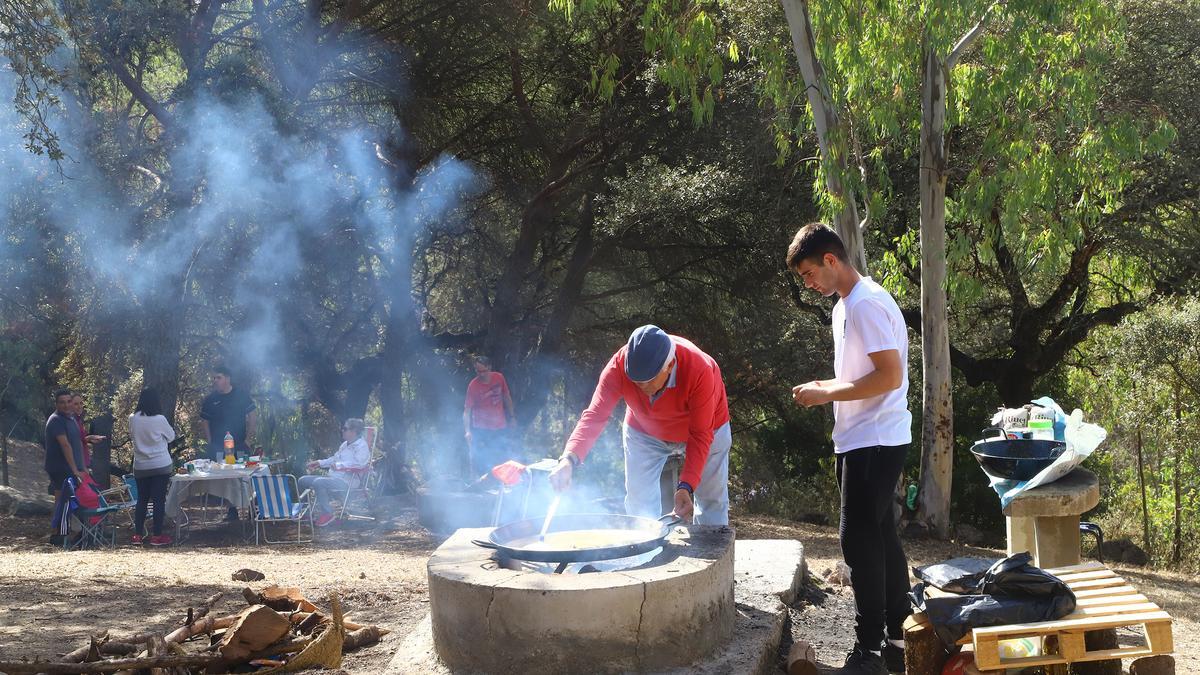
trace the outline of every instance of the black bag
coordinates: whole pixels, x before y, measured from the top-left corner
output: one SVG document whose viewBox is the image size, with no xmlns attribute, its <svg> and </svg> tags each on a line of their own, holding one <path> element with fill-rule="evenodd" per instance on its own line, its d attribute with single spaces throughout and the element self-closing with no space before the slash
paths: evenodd
<svg viewBox="0 0 1200 675">
<path fill-rule="evenodd" d="M 928 585 L 952 593 L 976 593 L 984 576 L 1000 559 L 991 559 L 975 557 L 960 557 L 921 567 L 912 568 L 913 575 Z"/>
<path fill-rule="evenodd" d="M 911 597 L 914 607 L 927 615 L 937 635 L 947 646 L 951 646 L 974 628 L 1021 623 L 1055 620 L 1072 613 L 1076 606 L 1076 598 L 1064 582 L 1032 564 L 1032 556 L 1027 552 L 1014 555 L 995 563 L 981 578 L 975 594 L 927 597 L 925 593 L 926 581 L 915 584 Z"/>
</svg>

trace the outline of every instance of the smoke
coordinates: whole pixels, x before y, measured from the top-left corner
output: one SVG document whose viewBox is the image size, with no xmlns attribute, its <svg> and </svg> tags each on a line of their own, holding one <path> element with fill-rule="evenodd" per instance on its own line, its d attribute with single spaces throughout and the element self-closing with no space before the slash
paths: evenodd
<svg viewBox="0 0 1200 675">
<path fill-rule="evenodd" d="M 4 281 L 16 286 L 47 275 L 45 251 L 63 248 L 72 259 L 58 266 L 67 271 L 67 304 L 79 301 L 89 287 L 90 316 L 107 326 L 128 327 L 150 307 L 179 305 L 186 328 L 187 356 L 222 356 L 254 370 L 298 371 L 297 335 L 305 316 L 318 316 L 324 287 L 347 276 L 358 281 L 349 301 L 386 309 L 392 316 L 421 326 L 423 309 L 412 298 L 413 248 L 434 229 L 452 229 L 463 203 L 483 182 L 472 166 L 447 155 L 416 170 L 380 160 L 378 147 L 403 145 L 402 131 L 350 113 L 335 119 L 296 111 L 247 87 L 245 93 L 190 91 L 171 106 L 172 126 L 158 143 L 137 141 L 111 129 L 126 120 L 104 118 L 64 92 L 62 108 L 48 111 L 48 121 L 68 157 L 60 164 L 29 151 L 22 136 L 28 126 L 11 105 L 16 75 L 0 67 L 0 213 L 6 236 L 0 239 L 0 263 L 5 269 Z M 434 414 L 411 422 L 420 451 L 443 455 L 462 452 L 462 396 L 472 374 L 457 355 L 442 352 L 417 364 L 407 375 L 408 392 Z M 284 86 L 300 91 L 334 61 L 324 54 L 304 58 L 292 51 Z M 526 459 L 559 455 L 548 438 L 570 430 L 534 438 L 539 447 L 525 449 Z M 59 64 L 64 71 L 77 72 L 66 49 Z M 605 466 L 620 464 L 620 449 L 609 449 Z M 53 242 L 39 241 L 41 232 L 49 232 Z M 330 313 L 325 323 L 345 320 Z M 575 499 L 595 499 L 580 490 Z M 277 44 L 286 35 L 265 37 Z"/>
<path fill-rule="evenodd" d="M 10 245 L 22 224 L 37 221 L 73 250 L 72 275 L 83 274 L 103 289 L 101 313 L 118 322 L 159 293 L 189 304 L 189 319 L 209 334 L 227 335 L 227 349 L 241 364 L 286 365 L 288 345 L 286 321 L 306 299 L 296 283 L 307 274 L 318 277 L 335 266 L 359 266 L 345 232 L 388 264 L 387 284 L 411 275 L 412 241 L 423 229 L 446 218 L 473 188 L 477 177 L 467 165 L 447 156 L 419 173 L 410 186 L 394 185 L 394 170 L 375 157 L 374 146 L 384 140 L 377 129 L 363 123 L 325 134 L 287 125 L 254 93 L 232 101 L 201 93 L 175 107 L 169 161 L 96 158 L 97 131 L 70 99 L 48 119 L 68 157 L 61 166 L 26 150 L 21 135 L 24 124 L 11 105 L 15 76 L 8 68 L 0 73 L 0 166 L 6 179 L 0 183 L 0 214 L 7 235 L 0 245 L 0 259 L 6 267 L 23 267 L 17 254 L 29 254 Z M 18 282 L 39 270 L 27 266 L 9 281 Z"/>
</svg>

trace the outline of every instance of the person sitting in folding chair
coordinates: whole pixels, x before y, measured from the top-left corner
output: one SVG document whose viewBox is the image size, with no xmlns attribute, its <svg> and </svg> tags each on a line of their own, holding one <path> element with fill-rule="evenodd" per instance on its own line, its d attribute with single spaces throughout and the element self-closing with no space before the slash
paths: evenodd
<svg viewBox="0 0 1200 675">
<path fill-rule="evenodd" d="M 346 494 L 349 488 L 361 480 L 362 470 L 369 467 L 371 459 L 370 450 L 363 436 L 364 424 L 362 419 L 352 418 L 346 420 L 342 427 L 343 442 L 337 452 L 327 459 L 311 461 L 305 466 L 310 472 L 322 467 L 329 470 L 328 476 L 314 475 L 306 475 L 299 478 L 298 484 L 301 491 L 312 489 L 315 493 L 318 515 L 315 524 L 322 527 L 331 523 L 334 519 L 331 496 L 335 494 Z"/>
</svg>

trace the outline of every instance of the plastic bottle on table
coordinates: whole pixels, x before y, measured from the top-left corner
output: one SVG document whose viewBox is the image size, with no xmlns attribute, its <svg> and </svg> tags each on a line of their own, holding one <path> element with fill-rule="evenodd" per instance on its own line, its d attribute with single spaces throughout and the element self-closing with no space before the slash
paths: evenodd
<svg viewBox="0 0 1200 675">
<path fill-rule="evenodd" d="M 1032 438 L 1042 440 L 1054 440 L 1055 436 L 1053 426 L 1053 421 L 1045 419 L 1036 419 L 1030 421 L 1029 426 Z"/>
<path fill-rule="evenodd" d="M 235 442 L 230 432 L 226 432 L 223 444 L 225 453 L 224 462 L 231 465 L 236 463 L 236 457 L 234 451 Z"/>
</svg>

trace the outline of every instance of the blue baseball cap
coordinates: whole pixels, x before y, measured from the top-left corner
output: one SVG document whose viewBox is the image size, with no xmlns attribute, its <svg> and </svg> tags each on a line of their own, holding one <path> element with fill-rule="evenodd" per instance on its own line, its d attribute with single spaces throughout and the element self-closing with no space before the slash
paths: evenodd
<svg viewBox="0 0 1200 675">
<path fill-rule="evenodd" d="M 625 368 L 626 375 L 635 382 L 643 382 L 651 380 L 660 373 L 662 369 L 674 352 L 674 344 L 667 332 L 654 325 L 645 325 L 634 330 L 628 341 Z"/>
</svg>

